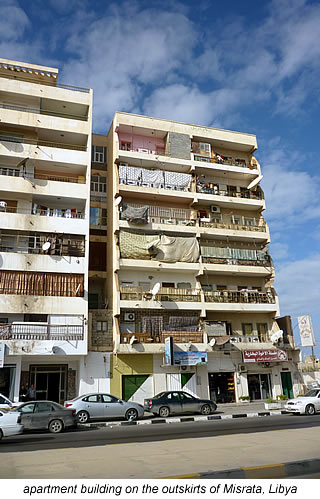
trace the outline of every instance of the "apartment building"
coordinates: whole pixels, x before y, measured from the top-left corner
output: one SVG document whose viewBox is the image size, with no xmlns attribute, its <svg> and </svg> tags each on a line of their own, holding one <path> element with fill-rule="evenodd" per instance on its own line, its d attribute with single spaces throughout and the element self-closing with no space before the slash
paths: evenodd
<svg viewBox="0 0 320 499">
<path fill-rule="evenodd" d="M 90 196 L 90 174 L 92 103 L 92 90 L 65 85 L 58 82 L 58 69 L 0 59 L 0 326 L 0 340 L 3 366 L 0 370 L 0 391 L 17 401 L 21 384 L 35 384 L 37 398 L 61 401 L 88 390 L 90 359 L 88 355 L 88 284 Z"/>
<path fill-rule="evenodd" d="M 107 289 L 109 305 L 113 312 L 113 333 L 114 353 L 110 389 L 115 395 L 140 402 L 146 397 L 168 389 L 182 389 L 201 397 L 209 397 L 219 403 L 238 401 L 244 396 L 256 401 L 286 392 L 290 397 L 298 390 L 297 357 L 288 318 L 282 319 L 282 326 L 274 319 L 280 317 L 278 298 L 273 286 L 274 269 L 267 245 L 270 241 L 269 230 L 263 215 L 265 208 L 264 194 L 260 184 L 262 177 L 260 166 L 254 155 L 258 146 L 255 135 L 222 130 L 123 113 L 116 113 L 107 137 L 108 157 L 107 209 L 108 221 Z"/>
</svg>

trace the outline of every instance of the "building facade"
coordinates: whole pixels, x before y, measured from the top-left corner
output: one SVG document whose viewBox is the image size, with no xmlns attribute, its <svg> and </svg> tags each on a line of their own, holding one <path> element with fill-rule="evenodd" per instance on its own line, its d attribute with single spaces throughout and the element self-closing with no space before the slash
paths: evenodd
<svg viewBox="0 0 320 499">
<path fill-rule="evenodd" d="M 86 379 L 88 344 L 88 294 L 90 167 L 92 111 L 92 90 L 58 84 L 58 69 L 0 59 L 0 102 L 1 112 L 0 135 L 0 342 L 2 346 L 4 368 L 0 368 L 0 392 L 17 401 L 21 384 L 35 385 L 38 398 L 62 401 L 86 389 L 81 380 Z"/>
<path fill-rule="evenodd" d="M 259 163 L 253 155 L 257 148 L 256 136 L 249 134 L 222 130 L 123 113 L 116 113 L 107 138 L 108 156 L 107 210 L 108 216 L 107 293 L 113 315 L 113 336 L 114 352 L 110 385 L 111 392 L 123 398 L 140 401 L 163 390 L 182 389 L 201 397 L 208 397 L 220 403 L 235 402 L 247 397 L 254 401 L 286 393 L 290 397 L 299 390 L 293 336 L 286 319 L 282 328 L 275 319 L 279 314 L 278 297 L 273 287 L 274 267 L 268 250 L 269 230 L 262 214 L 265 208 L 264 194 L 259 184 L 262 177 Z"/>
</svg>

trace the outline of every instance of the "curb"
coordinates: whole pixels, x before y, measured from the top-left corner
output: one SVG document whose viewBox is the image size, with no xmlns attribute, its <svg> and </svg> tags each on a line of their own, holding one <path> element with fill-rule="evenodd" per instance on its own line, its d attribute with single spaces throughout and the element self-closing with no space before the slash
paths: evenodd
<svg viewBox="0 0 320 499">
<path fill-rule="evenodd" d="M 239 468 L 235 469 L 212 472 L 207 472 L 187 475 L 164 477 L 168 479 L 197 478 L 204 479 L 268 479 L 281 478 L 294 477 L 298 475 L 306 475 L 320 472 L 320 459 L 312 459 L 308 460 L 283 463 L 279 464 L 260 466 Z"/>
<path fill-rule="evenodd" d="M 148 425 L 157 424 L 161 424 L 180 423 L 189 422 L 210 421 L 215 420 L 234 419 L 252 417 L 257 417 L 272 416 L 284 414 L 287 414 L 287 412 L 283 410 L 279 411 L 268 411 L 253 413 L 246 413 L 227 415 L 196 416 L 186 417 L 174 417 L 163 419 L 159 419 L 131 421 L 96 422 L 81 424 L 81 426 L 86 427 L 97 428 L 104 427 L 127 426 Z"/>
</svg>

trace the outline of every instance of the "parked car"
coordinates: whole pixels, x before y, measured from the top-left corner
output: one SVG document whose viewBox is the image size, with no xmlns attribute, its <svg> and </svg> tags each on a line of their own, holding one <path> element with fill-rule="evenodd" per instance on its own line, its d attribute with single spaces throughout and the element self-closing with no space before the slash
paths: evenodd
<svg viewBox="0 0 320 499">
<path fill-rule="evenodd" d="M 161 417 L 167 417 L 173 414 L 196 413 L 200 413 L 204 415 L 208 415 L 215 411 L 217 407 L 215 403 L 210 400 L 197 398 L 189 393 L 182 391 L 166 391 L 158 394 L 152 398 L 144 399 L 144 408 L 145 410 Z"/>
<path fill-rule="evenodd" d="M 288 412 L 303 414 L 314 415 L 318 411 L 320 411 L 320 388 L 316 389 L 312 389 L 302 396 L 289 400 L 285 403 L 284 409 Z"/>
<path fill-rule="evenodd" d="M 14 402 L 13 402 L 4 395 L 0 393 L 0 410 L 9 410 L 19 406 L 22 403 L 18 402 L 16 403 Z"/>
<path fill-rule="evenodd" d="M 86 423 L 89 419 L 118 418 L 124 418 L 129 421 L 133 421 L 144 415 L 144 410 L 143 406 L 137 403 L 124 401 L 110 394 L 92 393 L 79 396 L 72 400 L 65 401 L 64 406 L 67 408 L 71 408 L 76 410 L 77 419 L 79 423 Z"/>
<path fill-rule="evenodd" d="M 21 417 L 19 413 L 7 412 L 0 410 L 0 441 L 4 437 L 16 435 L 23 433 L 24 427 L 21 423 Z"/>
<path fill-rule="evenodd" d="M 21 404 L 19 407 L 15 408 L 12 412 L 19 412 L 21 416 L 21 420 L 25 429 L 30 430 L 47 429 L 52 433 L 60 433 L 64 428 L 76 426 L 76 417 L 75 410 L 65 408 L 61 405 L 55 402 L 49 401 L 33 401 Z"/>
</svg>

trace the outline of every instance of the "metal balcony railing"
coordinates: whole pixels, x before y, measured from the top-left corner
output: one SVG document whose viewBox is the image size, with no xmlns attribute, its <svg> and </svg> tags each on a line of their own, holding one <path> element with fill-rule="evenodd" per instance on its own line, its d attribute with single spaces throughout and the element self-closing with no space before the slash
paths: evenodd
<svg viewBox="0 0 320 499">
<path fill-rule="evenodd" d="M 151 291 L 147 291 L 142 287 L 132 287 L 120 286 L 120 300 L 126 300 L 149 301 L 153 299 L 157 301 L 189 302 L 201 302 L 201 293 L 200 289 L 189 289 L 167 288 L 161 288 L 155 297 L 153 295 Z"/>
<path fill-rule="evenodd" d="M 28 210 L 15 207 L 7 206 L 5 207 L 1 207 L 0 212 L 12 213 L 17 214 L 23 214 L 39 216 L 45 216 L 61 218 L 72 219 L 85 219 L 85 214 L 77 209 L 61 208 L 49 208 L 45 207 L 41 208 L 33 208 Z"/>
<path fill-rule="evenodd" d="M 263 195 L 261 191 L 254 192 L 247 190 L 240 192 L 236 192 L 229 190 L 222 190 L 216 187 L 212 184 L 207 185 L 203 183 L 197 185 L 197 192 L 200 193 L 208 194 L 227 197 L 233 197 L 245 199 L 250 199 L 261 200 L 263 199 Z"/>
<path fill-rule="evenodd" d="M 265 222 L 264 221 L 257 225 L 232 224 L 213 222 L 204 221 L 200 219 L 199 224 L 200 222 L 200 227 L 212 228 L 225 229 L 242 231 L 263 232 L 267 232 L 267 227 Z"/>
<path fill-rule="evenodd" d="M 59 255 L 64 256 L 85 257 L 85 248 L 84 237 L 75 238 L 74 236 L 65 234 L 60 237 L 55 234 L 40 233 L 37 235 L 30 235 L 26 236 L 7 233 L 1 231 L 0 236 L 0 252 L 22 253 L 29 254 Z M 42 247 L 45 242 L 50 242 L 50 246 L 49 250 L 43 250 Z"/>
<path fill-rule="evenodd" d="M 265 304 L 275 304 L 276 302 L 274 289 L 271 289 L 266 292 L 262 292 L 254 290 L 233 291 L 229 290 L 215 291 L 204 291 L 205 302 L 224 303 L 242 303 Z"/>
<path fill-rule="evenodd" d="M 155 223 L 175 225 L 180 225 L 195 226 L 196 222 L 195 218 L 196 216 L 195 212 L 189 209 L 164 207 L 149 205 L 148 208 L 148 213 L 149 223 Z M 130 203 L 128 206 L 136 208 L 142 207 L 147 205 L 134 203 Z M 122 213 L 120 213 L 120 219 L 122 219 Z"/>
<path fill-rule="evenodd" d="M 194 154 L 194 161 L 198 161 L 215 164 L 222 165 L 226 165 L 236 167 L 241 167 L 246 168 L 255 169 L 258 167 L 253 163 L 248 163 L 244 160 L 238 160 L 240 161 L 235 160 L 219 159 L 199 154 Z"/>
<path fill-rule="evenodd" d="M 165 331 L 156 336 L 153 336 L 152 333 L 137 333 L 133 334 L 127 333 L 120 333 L 120 344 L 129 344 L 134 335 L 135 340 L 134 343 L 145 343 L 149 344 L 156 343 L 165 343 L 165 338 L 170 336 L 173 337 L 174 343 L 190 343 L 188 342 L 196 343 L 203 343 L 203 335 L 201 332 L 177 331 Z"/>
<path fill-rule="evenodd" d="M 267 254 L 266 257 L 262 259 L 242 259 L 236 258 L 205 256 L 201 256 L 202 263 L 215 264 L 239 265 L 246 266 L 259 266 L 270 267 L 272 266 L 271 259 Z"/>
<path fill-rule="evenodd" d="M 29 180 L 33 181 L 38 179 L 42 180 L 46 180 L 53 181 L 74 183 L 85 184 L 86 181 L 85 176 L 80 176 L 69 177 L 65 175 L 45 174 L 35 171 L 33 175 L 29 173 L 24 172 L 20 169 L 8 167 L 0 167 L 0 175 L 14 177 L 20 177 Z"/>
<path fill-rule="evenodd" d="M 1 63 L 0 66 L 1 70 L 3 68 L 8 69 L 14 71 L 19 71 L 20 74 L 0 73 L 0 77 L 7 79 L 11 79 L 20 81 L 24 81 L 30 83 L 39 84 L 58 88 L 62 88 L 67 90 L 76 91 L 84 93 L 89 93 L 91 89 L 69 85 L 57 83 L 55 79 L 50 81 L 48 80 L 42 79 L 38 81 L 35 79 L 31 79 L 23 76 L 23 72 L 28 73 L 32 73 L 37 76 L 40 74 L 41 77 L 48 73 L 42 71 L 25 67 L 7 64 Z"/>
<path fill-rule="evenodd" d="M 22 322 L 20 323 L 16 323 L 0 325 L 0 339 L 13 340 L 46 340 L 57 341 L 61 340 L 68 341 L 80 341 L 84 339 L 84 325 L 63 325 L 57 324 L 57 325 L 45 323 L 32 323 Z"/>
</svg>

